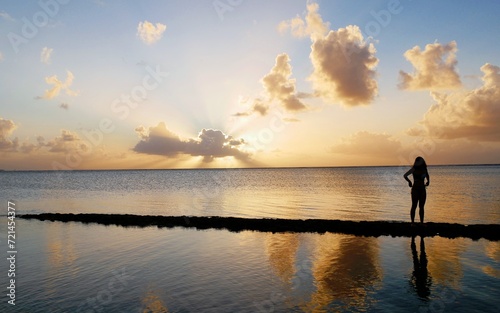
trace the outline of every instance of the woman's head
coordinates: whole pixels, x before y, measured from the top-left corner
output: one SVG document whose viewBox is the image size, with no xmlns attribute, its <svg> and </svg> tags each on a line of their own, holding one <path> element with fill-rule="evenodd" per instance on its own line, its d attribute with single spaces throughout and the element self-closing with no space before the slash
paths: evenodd
<svg viewBox="0 0 500 313">
<path fill-rule="evenodd" d="M 419 156 L 415 159 L 413 167 L 417 169 L 426 169 L 427 167 L 425 160 L 420 156 Z"/>
</svg>

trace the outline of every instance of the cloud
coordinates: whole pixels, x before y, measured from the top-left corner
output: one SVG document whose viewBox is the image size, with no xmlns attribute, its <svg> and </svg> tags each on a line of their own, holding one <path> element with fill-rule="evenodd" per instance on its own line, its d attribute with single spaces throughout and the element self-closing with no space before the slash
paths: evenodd
<svg viewBox="0 0 500 313">
<path fill-rule="evenodd" d="M 0 61 L 1 63 L 4 59 L 4 57 L 1 51 L 0 52 Z"/>
<path fill-rule="evenodd" d="M 244 112 L 239 112 L 233 115 L 237 117 L 248 116 L 256 112 L 262 116 L 268 115 L 272 101 L 277 101 L 282 108 L 289 112 L 295 112 L 307 110 L 307 106 L 299 99 L 310 96 L 308 94 L 296 91 L 296 80 L 291 78 L 292 74 L 292 69 L 289 56 L 285 53 L 277 55 L 275 64 L 268 74 L 265 75 L 261 80 L 266 95 L 265 95 L 264 99 L 260 98 L 253 99 L 250 109 Z M 243 102 L 244 103 L 248 102 L 248 98 L 241 102 Z"/>
<path fill-rule="evenodd" d="M 253 103 L 252 110 L 252 111 L 257 112 L 261 115 L 263 116 L 267 115 L 267 114 L 269 110 L 269 106 L 260 99 L 255 99 Z"/>
<path fill-rule="evenodd" d="M 43 136 L 36 136 L 36 143 L 32 143 L 27 140 L 20 144 L 18 138 L 11 140 L 8 138 L 17 127 L 13 121 L 0 118 L 0 151 L 31 153 L 46 147 L 48 152 L 57 153 L 67 153 L 75 151 L 82 155 L 88 154 L 91 150 L 90 144 L 86 141 L 81 139 L 78 135 L 70 131 L 62 129 L 60 135 L 52 139 L 47 142 Z"/>
<path fill-rule="evenodd" d="M 160 23 L 156 23 L 156 26 L 148 21 L 144 21 L 139 23 L 137 29 L 137 36 L 139 36 L 142 41 L 147 44 L 152 44 L 160 40 L 163 34 L 166 29 L 166 25 Z"/>
<path fill-rule="evenodd" d="M 248 116 L 254 113 L 257 113 L 263 116 L 267 115 L 269 111 L 270 107 L 268 103 L 262 99 L 260 98 L 254 98 L 251 106 L 249 110 L 244 112 L 240 112 L 233 114 L 233 116 L 238 117 L 243 117 Z M 241 102 L 245 103 L 249 101 L 248 100 L 244 101 Z"/>
<path fill-rule="evenodd" d="M 147 128 L 141 125 L 135 129 L 141 140 L 134 146 L 133 151 L 146 154 L 161 155 L 168 157 L 175 157 L 182 154 L 194 156 L 202 156 L 204 161 L 208 163 L 214 160 L 214 158 L 221 158 L 231 156 L 241 160 L 247 160 L 251 156 L 238 148 L 246 143 L 241 139 L 236 139 L 230 136 L 225 135 L 222 131 L 210 129 L 204 129 L 199 133 L 198 138 L 194 139 L 183 140 L 175 134 L 167 129 L 164 122 L 160 122 L 157 126 Z"/>
<path fill-rule="evenodd" d="M 484 74 L 482 78 L 483 82 L 482 86 L 472 90 L 451 93 L 447 94 L 435 92 L 431 93 L 436 103 L 432 105 L 419 125 L 408 130 L 408 135 L 418 136 L 427 135 L 438 138 L 445 139 L 449 139 L 464 138 L 477 141 L 483 141 L 500 142 L 500 98 L 500 67 L 486 63 L 480 68 Z"/>
<path fill-rule="evenodd" d="M 335 102 L 339 102 L 347 106 L 354 106 L 368 104 L 373 101 L 378 92 L 378 85 L 375 79 L 376 75 L 375 67 L 377 66 L 378 60 L 375 56 L 376 51 L 372 43 L 366 42 L 358 26 L 349 25 L 345 28 L 341 28 L 336 31 L 331 31 L 324 37 L 314 40 L 312 44 L 310 58 L 314 68 L 313 72 L 309 78 L 312 82 L 316 93 L 328 101 Z"/>
<path fill-rule="evenodd" d="M 78 151 L 83 152 L 82 154 L 90 149 L 90 146 L 80 139 L 78 135 L 70 131 L 62 129 L 60 135 L 51 140 L 45 144 L 43 137 L 39 137 L 39 143 L 44 146 L 49 148 L 48 152 L 61 153 L 68 153 L 74 151 Z"/>
<path fill-rule="evenodd" d="M 402 145 L 400 141 L 387 134 L 374 133 L 365 131 L 361 131 L 342 139 L 342 142 L 333 146 L 330 151 L 335 153 L 363 156 L 370 158 L 391 157 L 395 158 L 402 148 Z"/>
<path fill-rule="evenodd" d="M 459 76 L 456 70 L 457 61 L 456 59 L 457 45 L 455 41 L 451 41 L 449 44 L 443 45 L 439 43 L 427 44 L 423 52 L 417 45 L 404 53 L 405 58 L 410 62 L 415 69 L 414 73 L 410 74 L 400 70 L 400 81 L 399 88 L 409 90 L 428 90 L 451 89 L 459 88 L 462 84 Z"/>
<path fill-rule="evenodd" d="M 474 142 L 465 139 L 449 140 L 441 140 L 428 137 L 421 137 L 410 143 L 404 144 L 397 138 L 388 134 L 361 131 L 342 139 L 341 143 L 335 145 L 331 147 L 330 152 L 347 157 L 343 163 L 351 165 L 367 164 L 406 165 L 411 164 L 416 156 L 423 156 L 429 164 L 488 164 L 498 163 L 498 158 L 500 155 L 500 146 L 494 144 Z"/>
<path fill-rule="evenodd" d="M 50 89 L 45 91 L 44 96 L 38 98 L 51 99 L 58 96 L 62 89 L 65 91 L 68 96 L 74 96 L 78 95 L 78 92 L 74 91 L 69 88 L 73 83 L 74 75 L 69 71 L 67 71 L 67 77 L 64 83 L 59 80 L 56 75 L 51 76 L 45 78 L 46 83 L 54 86 Z"/>
<path fill-rule="evenodd" d="M 46 64 L 50 64 L 51 60 L 50 60 L 53 50 L 52 48 L 44 47 L 41 52 L 40 59 L 41 62 Z"/>
<path fill-rule="evenodd" d="M 4 119 L 0 117 L 0 151 L 9 152 L 15 152 L 30 153 L 33 151 L 40 149 L 44 145 L 43 141 L 44 141 L 43 137 L 39 136 L 37 138 L 37 144 L 33 144 L 26 141 L 20 145 L 17 137 L 11 140 L 9 138 L 17 127 L 17 125 L 11 120 Z"/>
<path fill-rule="evenodd" d="M 304 21 L 299 17 L 280 23 L 278 27 L 281 32 L 290 29 L 293 36 L 302 37 L 309 35 L 312 42 L 310 57 L 313 67 L 313 72 L 309 78 L 312 82 L 315 94 L 330 102 L 339 102 L 348 106 L 364 105 L 372 102 L 378 92 L 378 87 L 375 68 L 379 62 L 375 55 L 376 51 L 373 44 L 366 42 L 358 26 L 352 25 L 336 30 L 329 30 L 329 24 L 324 22 L 318 13 L 319 5 L 315 3 L 308 3 L 307 8 L 307 14 Z"/>
<path fill-rule="evenodd" d="M 307 6 L 307 14 L 304 21 L 301 17 L 298 16 L 290 20 L 282 21 L 278 26 L 278 30 L 283 33 L 290 29 L 293 36 L 298 37 L 303 37 L 310 36 L 314 38 L 318 37 L 323 36 L 328 32 L 329 28 L 329 23 L 324 23 L 318 11 L 320 6 L 316 3 L 308 3 Z"/>
<path fill-rule="evenodd" d="M 440 142 L 436 142 L 435 151 L 429 155 L 426 159 L 427 162 L 431 162 L 435 164 L 497 164 L 500 157 L 500 147 L 497 145 L 492 145 L 484 143 L 472 142 L 468 140 L 459 139 L 457 140 L 441 140 Z"/>
<path fill-rule="evenodd" d="M 12 140 L 8 138 L 13 132 L 17 127 L 17 125 L 11 120 L 4 119 L 0 117 L 0 151 L 14 151 L 17 149 L 18 145 L 18 139 L 16 138 Z"/>
<path fill-rule="evenodd" d="M 289 111 L 298 111 L 305 110 L 307 107 L 298 98 L 295 85 L 296 85 L 295 79 L 291 79 L 292 72 L 292 68 L 289 63 L 290 59 L 286 53 L 277 55 L 275 65 L 267 75 L 262 78 L 262 83 L 271 101 L 275 99 L 279 101 L 280 105 Z M 262 106 L 257 108 L 262 115 Z"/>
<path fill-rule="evenodd" d="M 44 137 L 40 136 L 36 136 L 37 144 L 35 144 L 27 142 L 23 142 L 19 149 L 20 152 L 28 154 L 38 150 L 42 147 L 45 146 L 45 141 Z"/>
</svg>

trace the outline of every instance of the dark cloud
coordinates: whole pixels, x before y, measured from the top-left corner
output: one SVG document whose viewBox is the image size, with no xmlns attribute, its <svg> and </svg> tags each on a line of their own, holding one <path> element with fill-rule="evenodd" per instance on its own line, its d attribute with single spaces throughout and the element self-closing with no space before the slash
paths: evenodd
<svg viewBox="0 0 500 313">
<path fill-rule="evenodd" d="M 227 136 L 221 130 L 204 129 L 199 133 L 198 138 L 194 139 L 183 140 L 167 129 L 164 122 L 160 122 L 157 126 L 146 128 L 142 126 L 135 128 L 141 139 L 133 149 L 136 152 L 141 153 L 174 157 L 184 154 L 194 156 L 202 156 L 205 162 L 211 162 L 215 158 L 221 158 L 231 156 L 241 160 L 245 160 L 249 158 L 249 154 L 238 148 L 245 143 L 243 139 L 236 139 L 231 136 Z"/>
</svg>

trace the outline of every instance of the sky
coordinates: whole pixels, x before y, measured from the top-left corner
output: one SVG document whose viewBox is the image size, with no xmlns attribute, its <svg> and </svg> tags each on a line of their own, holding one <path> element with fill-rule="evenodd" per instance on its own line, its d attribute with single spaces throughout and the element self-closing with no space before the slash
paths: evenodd
<svg viewBox="0 0 500 313">
<path fill-rule="evenodd" d="M 422 1 L 400 0 L 358 1 L 201 0 L 197 1 L 40 0 L 36 1 L 1 1 L 0 9 L 0 170 L 215 168 L 408 165 L 418 156 L 424 157 L 428 164 L 499 164 L 500 159 L 500 44 L 498 40 L 500 1 Z"/>
</svg>

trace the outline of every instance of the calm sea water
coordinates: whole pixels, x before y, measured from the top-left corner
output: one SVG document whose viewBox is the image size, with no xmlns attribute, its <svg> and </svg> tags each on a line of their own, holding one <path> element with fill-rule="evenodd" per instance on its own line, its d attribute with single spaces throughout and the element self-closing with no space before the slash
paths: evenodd
<svg viewBox="0 0 500 313">
<path fill-rule="evenodd" d="M 5 292 L 0 303 L 0 312 L 354 312 L 498 312 L 500 305 L 500 242 L 464 239 L 424 238 L 360 237 L 337 234 L 279 234 L 252 232 L 233 233 L 220 230 L 199 231 L 188 229 L 129 228 L 71 223 L 31 221 L 16 219 L 16 307 L 9 305 Z M 352 220 L 409 220 L 409 189 L 402 177 L 406 168 L 371 168 L 212 170 L 126 171 L 18 172 L 0 172 L 3 214 L 7 209 L 7 199 L 15 201 L 18 213 L 49 212 L 83 212 L 170 215 L 214 215 L 247 217 L 326 218 Z M 431 167 L 425 220 L 461 223 L 500 223 L 500 166 L 473 166 L 469 167 Z M 7 218 L 0 218 L 0 248 L 6 255 Z M 8 263 L 0 260 L 0 286 L 6 291 Z"/>
<path fill-rule="evenodd" d="M 288 169 L 190 170 L 90 171 L 46 172 L 0 172 L 0 183 L 3 198 L 18 201 L 21 212 L 121 213 L 155 215 L 186 215 L 252 217 L 309 218 L 356 220 L 409 220 L 410 189 L 402 176 L 408 168 L 396 167 L 369 167 L 365 168 L 310 168 Z M 444 166 L 430 168 L 431 183 L 427 191 L 426 219 L 433 222 L 474 223 L 500 223 L 500 166 Z"/>
</svg>

